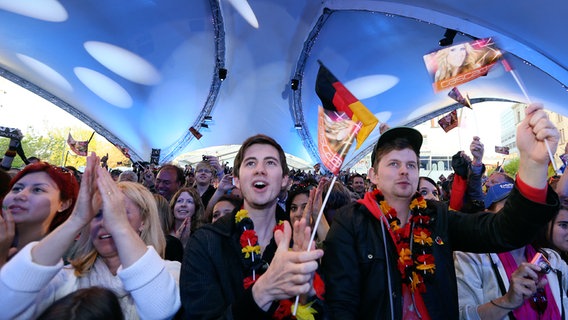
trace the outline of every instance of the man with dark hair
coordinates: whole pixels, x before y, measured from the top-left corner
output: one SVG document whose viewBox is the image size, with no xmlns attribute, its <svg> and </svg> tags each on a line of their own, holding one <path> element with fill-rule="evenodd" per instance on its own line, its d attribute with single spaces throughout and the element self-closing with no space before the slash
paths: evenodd
<svg viewBox="0 0 568 320">
<path fill-rule="evenodd" d="M 29 157 L 27 159 L 29 163 L 27 164 L 32 164 L 37 163 L 41 161 L 42 160 L 37 157 L 33 156 Z"/>
<path fill-rule="evenodd" d="M 158 194 L 163 195 L 169 202 L 174 194 L 181 188 L 185 181 L 183 169 L 175 165 L 171 164 L 164 164 L 160 169 L 156 177 L 155 188 Z"/>
<path fill-rule="evenodd" d="M 419 178 L 419 154 L 423 136 L 416 129 L 400 127 L 385 131 L 378 140 L 372 154 L 372 167 L 369 171 L 369 178 L 377 187 L 377 191 L 366 193 L 363 199 L 338 211 L 324 244 L 325 252 L 322 263 L 323 276 L 326 281 L 326 299 L 331 319 L 458 319 L 457 287 L 452 253 L 456 250 L 475 252 L 501 252 L 520 247 L 530 241 L 539 228 L 547 223 L 557 210 L 559 202 L 556 193 L 547 187 L 548 152 L 546 141 L 554 154 L 560 135 L 540 105 L 530 105 L 526 110 L 526 117 L 517 129 L 517 143 L 520 153 L 519 173 L 506 205 L 498 214 L 486 213 L 469 214 L 448 210 L 447 205 L 434 201 L 426 201 L 416 192 Z M 503 300 L 503 309 L 516 307 Z"/>
<path fill-rule="evenodd" d="M 301 240 L 309 237 L 310 228 L 306 226 L 305 219 L 297 223 L 298 229 L 304 230 L 303 239 L 295 230 L 294 235 L 294 250 L 290 252 L 291 228 L 284 213 L 277 205 L 277 196 L 288 181 L 288 168 L 285 155 L 280 145 L 266 135 L 256 135 L 246 140 L 236 155 L 234 163 L 234 177 L 236 186 L 241 190 L 243 197 L 243 208 L 238 208 L 231 214 L 225 215 L 214 223 L 203 226 L 194 233 L 188 243 L 182 264 L 180 281 L 181 297 L 185 319 L 271 319 L 275 312 L 290 312 L 291 300 L 297 295 L 308 295 L 312 298 L 316 293 L 311 284 L 313 275 L 318 265 L 317 261 L 324 253 L 320 250 L 307 251 L 307 241 Z"/>
<path fill-rule="evenodd" d="M 357 194 L 359 199 L 362 199 L 364 195 L 366 190 L 365 185 L 365 179 L 362 175 L 358 174 L 354 174 L 351 178 L 351 187 L 353 192 Z"/>
<path fill-rule="evenodd" d="M 122 172 L 122 170 L 118 169 L 112 169 L 110 172 L 112 179 L 116 182 L 118 182 L 118 179 L 120 175 Z"/>
</svg>

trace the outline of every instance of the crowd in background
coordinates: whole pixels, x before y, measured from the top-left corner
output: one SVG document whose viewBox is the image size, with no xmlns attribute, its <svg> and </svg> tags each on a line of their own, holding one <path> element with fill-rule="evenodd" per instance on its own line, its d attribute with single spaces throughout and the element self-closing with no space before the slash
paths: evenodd
<svg viewBox="0 0 568 320">
<path fill-rule="evenodd" d="M 84 173 L 73 167 L 57 167 L 33 158 L 22 168 L 10 168 L 10 159 L 16 155 L 9 149 L 2 162 L 0 173 L 0 198 L 3 204 L 0 233 L 0 297 L 7 289 L 14 295 L 10 301 L 19 303 L 9 312 L 0 310 L 0 318 L 23 318 L 55 319 L 71 317 L 67 313 L 72 308 L 88 314 L 117 319 L 182 317 L 189 304 L 183 301 L 183 283 L 180 297 L 180 268 L 198 240 L 191 237 L 200 229 L 212 224 L 221 225 L 244 209 L 243 192 L 235 185 L 235 169 L 212 155 L 205 155 L 200 162 L 182 167 L 172 164 L 157 166 L 141 163 L 132 171 L 108 170 L 95 154 L 88 156 Z M 567 178 L 560 171 L 548 181 L 564 201 L 551 220 L 530 243 L 508 252 L 454 252 L 457 295 L 459 299 L 459 317 L 463 319 L 500 319 L 509 315 L 518 319 L 530 318 L 534 314 L 547 319 L 564 318 L 568 277 L 568 202 L 562 197 L 568 193 Z M 368 173 L 341 172 L 331 186 L 332 175 L 324 172 L 318 163 L 313 170 L 286 170 L 286 184 L 278 191 L 276 215 L 290 222 L 292 230 L 303 224 L 316 229 L 314 250 L 326 249 L 326 239 L 333 226 L 336 213 L 349 204 L 364 202 L 367 195 L 379 192 Z M 510 196 L 519 201 L 515 188 L 516 179 L 499 168 L 487 173 L 483 162 L 484 147 L 479 138 L 473 137 L 469 152 L 460 151 L 452 159 L 453 174 L 438 181 L 428 177 L 420 177 L 416 191 L 423 198 L 463 213 L 489 212 L 499 214 Z M 318 300 L 312 304 L 319 312 L 315 317 L 326 318 L 324 303 Z M 546 273 L 532 260 L 540 258 L 550 270 Z M 320 210 L 324 213 L 319 224 L 315 225 Z"/>
</svg>

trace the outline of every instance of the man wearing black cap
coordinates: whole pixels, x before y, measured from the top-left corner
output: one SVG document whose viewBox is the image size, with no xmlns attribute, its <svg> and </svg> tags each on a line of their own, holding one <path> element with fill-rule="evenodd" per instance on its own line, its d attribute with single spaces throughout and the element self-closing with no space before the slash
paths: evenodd
<svg viewBox="0 0 568 320">
<path fill-rule="evenodd" d="M 458 319 L 457 291 L 452 252 L 456 250 L 476 252 L 491 252 L 506 251 L 523 246 L 530 240 L 538 228 L 550 220 L 558 206 L 558 198 L 554 191 L 547 189 L 547 166 L 549 162 L 545 138 L 554 154 L 560 136 L 540 105 L 530 105 L 526 111 L 527 116 L 517 129 L 517 143 L 520 153 L 519 177 L 505 207 L 499 214 L 484 213 L 468 214 L 448 210 L 447 205 L 439 202 L 426 201 L 416 192 L 419 178 L 419 153 L 423 136 L 414 129 L 401 127 L 390 129 L 382 134 L 373 150 L 372 159 L 373 166 L 367 175 L 379 190 L 367 193 L 364 198 L 338 211 L 324 244 L 325 254 L 321 265 L 326 285 L 326 299 L 332 319 Z"/>
</svg>

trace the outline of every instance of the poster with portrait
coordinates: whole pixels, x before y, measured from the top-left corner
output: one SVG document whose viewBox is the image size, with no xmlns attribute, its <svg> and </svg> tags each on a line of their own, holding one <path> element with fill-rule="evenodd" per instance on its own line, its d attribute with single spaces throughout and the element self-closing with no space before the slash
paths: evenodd
<svg viewBox="0 0 568 320">
<path fill-rule="evenodd" d="M 319 105 L 318 112 L 318 151 L 324 166 L 335 175 L 339 174 L 340 169 L 344 159 L 352 144 L 354 139 L 361 127 L 361 122 L 355 122 L 350 119 L 349 116 L 342 112 L 337 112 L 326 110 Z"/>
<path fill-rule="evenodd" d="M 457 87 L 453 87 L 448 94 L 448 96 L 464 106 L 469 108 L 472 109 L 471 103 L 468 95 L 465 96 L 465 99 Z"/>
<path fill-rule="evenodd" d="M 320 67 L 318 71 L 315 90 L 317 95 L 321 99 L 323 108 L 327 111 L 332 112 L 343 112 L 353 121 L 361 123 L 361 127 L 355 138 L 357 142 L 356 149 L 358 149 L 375 128 L 379 121 L 369 109 L 357 98 L 332 74 L 330 70 L 325 67 L 322 62 L 318 60 Z"/>
<path fill-rule="evenodd" d="M 435 93 L 442 90 L 452 88 L 475 79 L 488 73 L 492 66 L 502 58 L 502 52 L 497 48 L 495 43 L 492 38 L 485 38 L 450 46 L 428 54 L 423 57 L 426 67 L 429 73 L 433 78 L 433 86 Z"/>
<path fill-rule="evenodd" d="M 72 152 L 79 156 L 87 156 L 88 154 L 88 147 L 89 141 L 78 141 L 74 139 L 70 133 L 69 132 L 67 140 L 67 143 L 70 148 Z"/>
<path fill-rule="evenodd" d="M 509 147 L 501 146 L 495 146 L 495 152 L 500 154 L 509 155 Z"/>
<path fill-rule="evenodd" d="M 457 111 L 453 110 L 438 120 L 438 123 L 442 129 L 446 132 L 448 132 L 458 126 L 458 122 Z"/>
</svg>

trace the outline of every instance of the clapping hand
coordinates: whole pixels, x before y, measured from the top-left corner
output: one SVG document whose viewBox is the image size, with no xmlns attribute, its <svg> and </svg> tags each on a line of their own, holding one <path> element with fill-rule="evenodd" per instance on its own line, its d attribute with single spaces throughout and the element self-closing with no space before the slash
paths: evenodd
<svg viewBox="0 0 568 320">
<path fill-rule="evenodd" d="M 116 236 L 113 234 L 122 230 L 129 230 L 131 227 L 128 220 L 124 203 L 124 196 L 118 187 L 116 183 L 112 178 L 107 170 L 99 167 L 97 170 L 97 179 L 96 183 L 101 197 L 102 203 L 103 216 L 105 223 L 105 228 L 111 235 Z"/>
<path fill-rule="evenodd" d="M 80 227 L 81 227 L 89 223 L 96 214 L 98 210 L 96 206 L 96 196 L 98 189 L 96 185 L 97 170 L 100 159 L 93 151 L 87 158 L 87 164 L 83 174 L 77 200 L 74 209 L 70 218 L 70 221 L 77 221 Z"/>
<path fill-rule="evenodd" d="M 288 222 L 284 222 L 284 231 L 278 230 L 274 233 L 274 238 L 278 246 L 273 259 L 268 269 L 257 281 L 253 287 L 253 297 L 257 304 L 264 310 L 268 310 L 272 302 L 308 293 L 313 290 L 311 283 L 314 272 L 318 269 L 318 264 L 317 260 L 323 256 L 323 250 L 303 251 L 299 252 L 289 251 L 289 246 L 292 233 L 291 228 Z"/>
<path fill-rule="evenodd" d="M 326 237 L 329 230 L 329 225 L 324 214 L 322 213 L 319 223 L 317 220 L 323 205 L 323 192 L 324 186 L 329 179 L 322 177 L 318 184 L 317 188 L 310 190 L 308 201 L 303 212 L 303 218 L 306 222 L 305 227 L 302 223 L 297 227 L 303 229 L 307 226 L 311 226 L 310 230 L 315 229 L 317 233 L 318 239 L 322 240 Z M 296 225 L 294 225 L 294 247 L 296 247 L 297 231 Z M 308 242 L 311 237 L 306 238 L 299 235 L 297 237 Z M 306 242 L 304 251 L 308 248 L 308 244 Z M 329 188 L 333 188 L 331 184 Z"/>
</svg>

